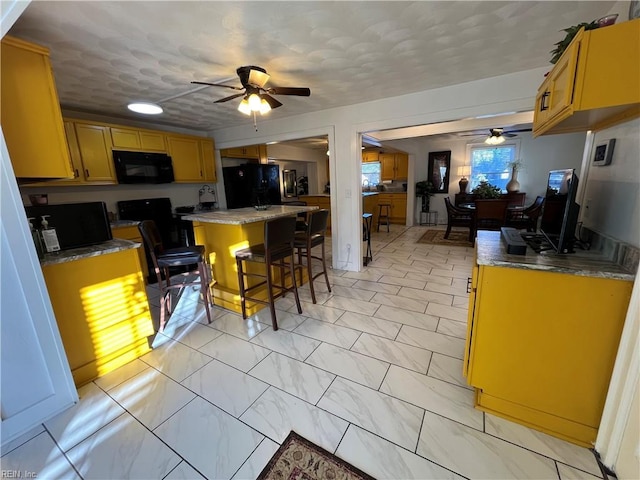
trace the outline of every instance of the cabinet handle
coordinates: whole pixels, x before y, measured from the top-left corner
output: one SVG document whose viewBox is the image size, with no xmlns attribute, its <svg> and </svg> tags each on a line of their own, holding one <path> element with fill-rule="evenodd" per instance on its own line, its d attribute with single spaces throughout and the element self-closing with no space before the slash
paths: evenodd
<svg viewBox="0 0 640 480">
<path fill-rule="evenodd" d="M 469 294 L 472 292 L 472 278 L 468 276 L 467 283 L 466 293 Z"/>
<path fill-rule="evenodd" d="M 547 101 L 550 95 L 550 92 L 546 91 L 541 97 L 540 102 L 540 111 L 545 111 L 549 109 L 549 107 L 547 103 Z"/>
<path fill-rule="evenodd" d="M 89 170 L 87 169 L 85 169 L 85 174 L 88 179 L 90 177 Z"/>
<path fill-rule="evenodd" d="M 75 174 L 74 178 L 78 178 L 79 176 L 79 172 L 77 168 L 75 170 Z"/>
</svg>

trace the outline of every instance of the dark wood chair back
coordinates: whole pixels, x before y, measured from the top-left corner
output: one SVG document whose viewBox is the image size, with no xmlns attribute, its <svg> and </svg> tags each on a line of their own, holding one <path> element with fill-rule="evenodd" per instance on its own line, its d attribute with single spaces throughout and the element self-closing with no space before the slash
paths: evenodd
<svg viewBox="0 0 640 480">
<path fill-rule="evenodd" d="M 476 209 L 475 214 L 475 230 L 499 230 L 501 227 L 506 225 L 507 211 L 509 200 L 505 199 L 480 199 L 475 201 L 475 205 Z"/>
<path fill-rule="evenodd" d="M 469 228 L 469 240 L 473 242 L 474 232 L 473 226 L 474 222 L 474 212 L 469 209 L 460 208 L 453 205 L 448 197 L 444 197 L 444 201 L 446 206 L 448 222 L 447 225 L 447 229 L 445 233 L 444 238 L 448 239 L 452 227 L 462 227 Z"/>
</svg>

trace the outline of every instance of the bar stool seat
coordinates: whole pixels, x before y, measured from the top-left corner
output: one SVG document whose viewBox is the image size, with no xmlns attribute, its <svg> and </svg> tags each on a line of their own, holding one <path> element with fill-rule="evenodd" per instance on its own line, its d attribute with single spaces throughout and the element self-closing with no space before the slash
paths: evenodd
<svg viewBox="0 0 640 480">
<path fill-rule="evenodd" d="M 293 290 L 298 313 L 302 313 L 295 276 L 295 272 L 297 268 L 294 264 L 294 249 L 293 245 L 296 223 L 296 217 L 282 217 L 267 221 L 264 225 L 264 243 L 255 245 L 236 251 L 235 256 L 236 260 L 241 301 L 241 306 L 243 319 L 247 319 L 246 306 L 247 301 L 269 305 L 273 329 L 278 330 L 277 320 L 274 301 L 289 292 Z M 243 262 L 251 262 L 264 264 L 266 272 L 262 274 L 245 271 Z M 267 289 L 267 300 L 250 296 L 247 293 L 265 285 Z M 265 279 L 250 286 L 245 285 L 245 277 L 255 277 Z M 280 272 L 279 284 L 274 283 L 272 267 L 277 267 Z M 292 285 L 287 288 L 285 268 L 288 268 Z"/>
<path fill-rule="evenodd" d="M 387 226 L 387 232 L 390 232 L 390 216 L 391 204 L 387 203 L 378 203 L 379 212 L 377 224 L 377 232 L 379 232 L 380 226 L 382 224 Z"/>
<path fill-rule="evenodd" d="M 171 314 L 172 308 L 172 291 L 176 289 L 181 291 L 188 286 L 199 286 L 205 307 L 208 323 L 211 323 L 210 304 L 214 305 L 210 289 L 211 277 L 211 270 L 206 261 L 204 246 L 200 245 L 168 249 L 164 248 L 160 234 L 154 221 L 146 220 L 137 225 L 146 245 L 153 263 L 161 296 L 159 332 L 163 332 Z M 183 275 L 184 281 L 172 285 L 169 267 L 176 267 L 197 266 L 197 269 L 189 271 L 188 275 L 198 275 L 198 280 L 187 281 L 187 275 Z"/>
<path fill-rule="evenodd" d="M 308 220 L 308 227 L 305 233 L 296 233 L 294 242 L 294 246 L 298 255 L 298 263 L 302 266 L 302 257 L 305 256 L 310 289 L 313 304 L 317 303 L 315 293 L 314 280 L 324 274 L 326 284 L 329 292 L 331 292 L 331 287 L 328 278 L 325 255 L 325 237 L 328 220 L 329 211 L 326 209 L 312 211 L 309 215 Z M 314 275 L 312 268 L 312 260 L 320 260 L 322 266 L 322 270 Z M 313 248 L 321 245 L 321 256 L 319 257 L 311 254 Z"/>
</svg>

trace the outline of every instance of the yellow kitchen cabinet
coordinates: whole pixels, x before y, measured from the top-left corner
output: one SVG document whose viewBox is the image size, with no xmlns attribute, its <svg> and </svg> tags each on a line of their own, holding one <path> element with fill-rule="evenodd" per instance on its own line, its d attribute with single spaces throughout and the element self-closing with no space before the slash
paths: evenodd
<svg viewBox="0 0 640 480">
<path fill-rule="evenodd" d="M 146 257 L 143 238 L 137 226 L 112 226 L 111 229 L 113 238 L 118 238 L 133 241 L 141 244 L 137 249 L 138 256 L 144 281 L 147 283 L 148 265 Z"/>
<path fill-rule="evenodd" d="M 390 218 L 389 216 L 390 223 L 406 225 L 407 193 L 380 193 L 378 196 L 378 203 L 387 203 L 391 205 L 390 210 Z M 376 223 L 377 221 L 377 215 L 376 217 Z"/>
<path fill-rule="evenodd" d="M 202 162 L 204 173 L 204 180 L 213 183 L 217 182 L 217 176 L 215 166 L 214 148 L 214 144 L 213 140 L 208 139 L 206 140 L 200 140 L 199 142 Z"/>
<path fill-rule="evenodd" d="M 117 183 L 112 153 L 110 136 L 108 127 L 88 123 L 78 122 L 74 122 L 74 128 L 77 141 L 77 146 L 82 166 L 83 183 Z M 79 164 L 75 159 L 74 164 Z"/>
<path fill-rule="evenodd" d="M 251 146 L 241 147 L 225 149 L 221 150 L 221 157 L 235 158 L 258 159 L 260 158 L 260 153 L 258 144 Z"/>
<path fill-rule="evenodd" d="M 153 325 L 137 252 L 134 248 L 110 253 L 42 266 L 43 273 L 64 347 L 76 386 L 80 386 L 121 366 L 150 351 L 148 337 L 154 333 Z"/>
<path fill-rule="evenodd" d="M 172 158 L 175 181 L 176 183 L 203 182 L 205 178 L 201 155 L 201 147 L 197 138 L 181 136 L 167 135 L 166 140 L 169 154 Z"/>
<path fill-rule="evenodd" d="M 330 195 L 299 195 L 299 200 L 306 202 L 307 206 L 316 206 L 320 209 L 327 209 L 329 212 L 327 223 L 327 232 L 330 233 L 331 231 L 331 200 Z"/>
<path fill-rule="evenodd" d="M 164 136 L 161 132 L 155 132 L 151 131 L 117 127 L 112 127 L 110 130 L 113 148 L 118 149 L 132 150 L 153 151 L 166 151 Z"/>
<path fill-rule="evenodd" d="M 378 162 L 379 160 L 379 152 L 377 151 L 369 151 L 365 150 L 362 154 L 362 162 Z"/>
<path fill-rule="evenodd" d="M 408 154 L 399 152 L 397 153 L 383 153 L 379 154 L 379 160 L 381 164 L 381 180 L 406 180 L 408 177 Z"/>
<path fill-rule="evenodd" d="M 65 139 L 62 117 L 49 56 L 49 49 L 11 37 L 6 36 L 2 39 L 1 52 L 0 81 L 1 85 L 0 96 L 2 128 L 15 175 L 19 179 L 36 179 L 71 178 L 73 174 L 70 158 Z"/>
<path fill-rule="evenodd" d="M 640 56 L 640 18 L 629 21 L 588 31 L 582 30 L 577 34 L 539 88 L 537 93 L 534 114 L 533 135 L 550 134 L 602 129 L 640 115 L 640 65 L 637 60 Z"/>
<path fill-rule="evenodd" d="M 593 277 L 562 272 L 513 267 L 476 265 L 473 270 L 469 303 L 468 326 L 463 372 L 469 384 L 476 388 L 475 404 L 477 408 L 586 447 L 592 447 L 599 425 L 632 288 L 632 282 L 610 278 Z"/>
</svg>

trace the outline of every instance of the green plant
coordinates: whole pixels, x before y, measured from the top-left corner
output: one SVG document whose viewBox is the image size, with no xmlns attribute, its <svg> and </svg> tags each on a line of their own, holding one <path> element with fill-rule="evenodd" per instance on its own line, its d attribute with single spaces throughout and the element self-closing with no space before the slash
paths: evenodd
<svg viewBox="0 0 640 480">
<path fill-rule="evenodd" d="M 515 160 L 510 162 L 509 161 L 508 167 L 517 171 L 521 170 L 524 166 L 524 162 L 522 160 L 518 159 Z"/>
<path fill-rule="evenodd" d="M 487 181 L 483 180 L 484 181 L 480 181 L 479 185 L 474 188 L 471 192 L 479 199 L 495 199 L 500 197 L 501 193 L 501 189 L 498 187 L 491 184 Z"/>
<path fill-rule="evenodd" d="M 425 181 L 420 181 L 416 183 L 416 196 L 420 197 L 425 196 L 429 196 L 427 197 L 434 195 L 434 191 L 433 193 L 434 188 L 432 183 L 428 181 L 424 180 Z"/>
<path fill-rule="evenodd" d="M 585 30 L 592 30 L 598 28 L 599 24 L 597 20 L 593 21 L 589 23 L 583 22 L 577 25 L 571 26 L 561 31 L 567 32 L 567 33 L 564 39 L 556 43 L 556 48 L 549 52 L 553 55 L 549 63 L 555 64 L 581 28 L 585 27 Z"/>
</svg>

